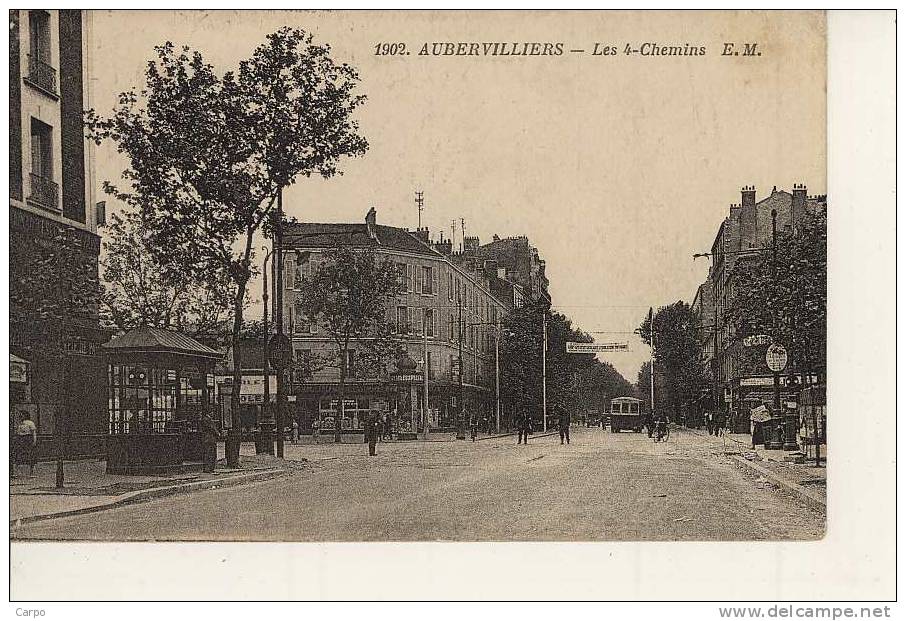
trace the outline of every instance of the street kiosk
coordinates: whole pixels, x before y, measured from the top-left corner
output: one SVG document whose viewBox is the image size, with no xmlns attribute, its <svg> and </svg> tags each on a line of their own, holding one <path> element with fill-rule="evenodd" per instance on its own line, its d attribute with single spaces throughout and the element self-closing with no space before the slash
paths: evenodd
<svg viewBox="0 0 906 621">
<path fill-rule="evenodd" d="M 118 474 L 150 474 L 181 470 L 184 461 L 199 462 L 204 458 L 199 425 L 203 413 L 210 414 L 213 407 L 214 366 L 223 354 L 181 333 L 159 328 L 139 327 L 113 339 L 102 346 L 107 362 L 108 407 L 107 472 Z"/>
</svg>

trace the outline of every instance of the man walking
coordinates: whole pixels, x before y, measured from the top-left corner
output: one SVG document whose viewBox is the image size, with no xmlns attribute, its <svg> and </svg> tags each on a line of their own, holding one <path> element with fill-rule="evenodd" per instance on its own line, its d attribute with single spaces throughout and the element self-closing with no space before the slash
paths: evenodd
<svg viewBox="0 0 906 621">
<path fill-rule="evenodd" d="M 365 426 L 365 438 L 369 447 L 369 456 L 376 456 L 376 445 L 380 431 L 379 430 L 379 412 L 372 410 L 369 413 Z"/>
<path fill-rule="evenodd" d="M 559 416 L 559 430 L 561 445 L 564 443 L 564 437 L 567 445 L 570 443 L 570 430 L 571 418 L 568 411 L 562 411 Z"/>
<path fill-rule="evenodd" d="M 204 412 L 199 422 L 199 430 L 202 436 L 204 462 L 203 471 L 207 473 L 214 473 L 217 459 L 217 444 L 220 434 L 213 419 L 208 412 Z"/>
<path fill-rule="evenodd" d="M 519 434 L 517 444 L 525 443 L 527 445 L 529 435 L 532 429 L 532 422 L 531 417 L 528 413 L 523 413 L 518 420 L 518 432 Z"/>
</svg>

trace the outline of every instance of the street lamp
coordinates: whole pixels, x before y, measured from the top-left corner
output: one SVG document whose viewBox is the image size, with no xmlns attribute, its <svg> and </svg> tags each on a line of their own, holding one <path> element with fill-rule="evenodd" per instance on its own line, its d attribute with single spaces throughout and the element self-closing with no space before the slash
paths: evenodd
<svg viewBox="0 0 906 621">
<path fill-rule="evenodd" d="M 268 290 L 268 265 L 273 252 L 265 246 L 261 249 L 265 251 L 262 270 L 263 280 L 263 289 L 262 293 L 263 303 L 263 375 L 264 379 L 263 390 L 262 418 L 259 422 L 259 441 L 256 447 L 256 453 L 274 454 L 273 424 L 270 413 L 269 361 L 268 342 L 269 337 L 268 312 L 269 295 Z"/>
</svg>

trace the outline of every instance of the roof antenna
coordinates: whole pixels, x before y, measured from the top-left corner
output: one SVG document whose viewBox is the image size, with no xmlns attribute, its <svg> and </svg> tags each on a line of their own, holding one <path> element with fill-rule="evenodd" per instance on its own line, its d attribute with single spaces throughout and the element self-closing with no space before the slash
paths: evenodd
<svg viewBox="0 0 906 621">
<path fill-rule="evenodd" d="M 415 200 L 418 210 L 418 229 L 421 230 L 421 215 L 424 208 L 424 193 L 421 191 L 416 191 L 415 194 L 416 198 Z"/>
</svg>

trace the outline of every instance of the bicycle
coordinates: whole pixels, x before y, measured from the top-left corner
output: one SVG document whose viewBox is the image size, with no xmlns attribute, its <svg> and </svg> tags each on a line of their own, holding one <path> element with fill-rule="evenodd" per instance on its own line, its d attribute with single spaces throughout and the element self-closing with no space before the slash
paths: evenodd
<svg viewBox="0 0 906 621">
<path fill-rule="evenodd" d="M 660 421 L 656 423 L 655 432 L 654 436 L 655 442 L 665 442 L 669 440 L 670 433 L 670 429 L 669 424 L 665 421 Z"/>
</svg>

